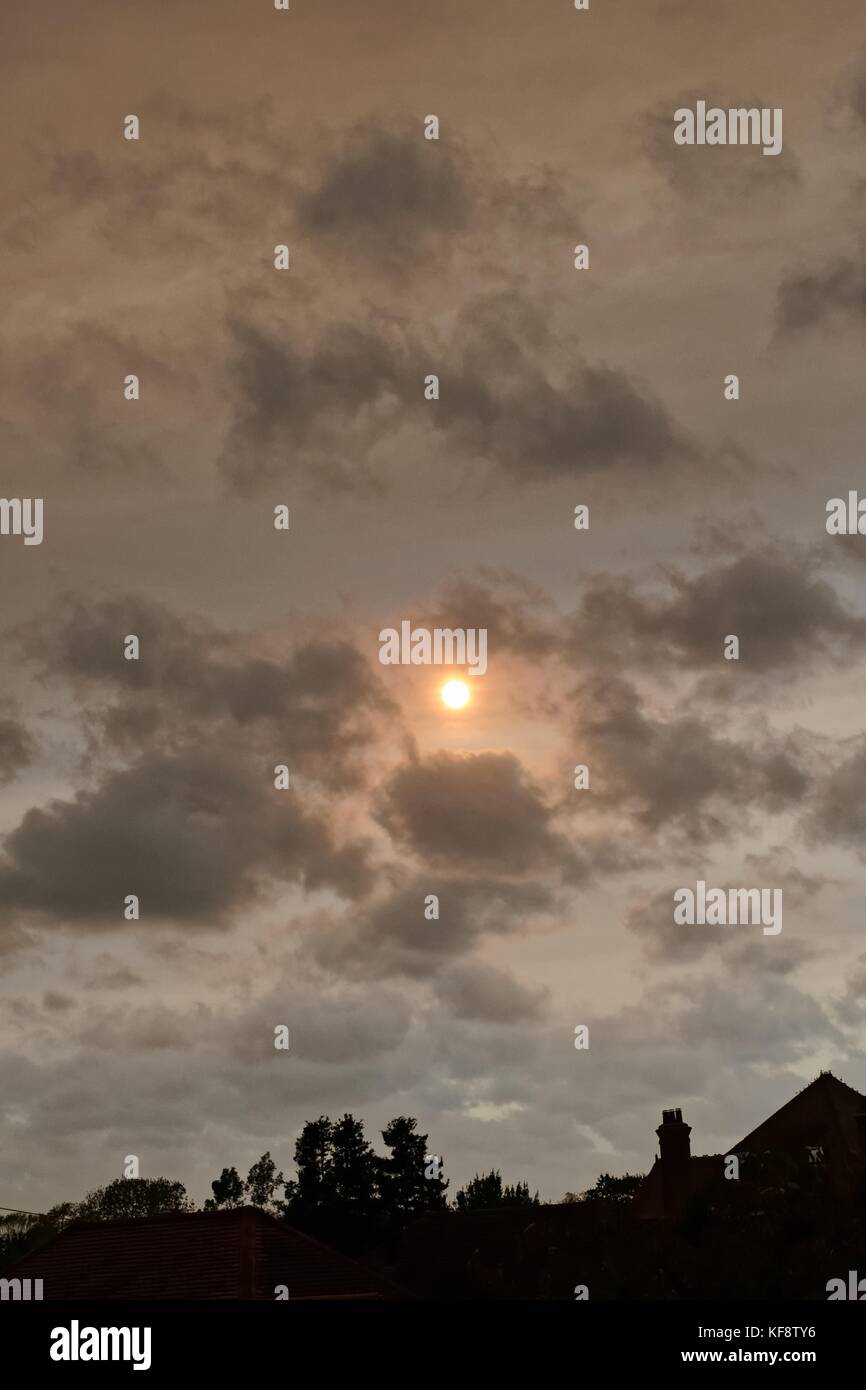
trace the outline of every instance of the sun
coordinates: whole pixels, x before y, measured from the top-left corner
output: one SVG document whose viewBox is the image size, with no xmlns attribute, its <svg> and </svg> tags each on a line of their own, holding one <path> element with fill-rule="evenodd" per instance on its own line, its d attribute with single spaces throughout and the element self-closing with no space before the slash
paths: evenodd
<svg viewBox="0 0 866 1390">
<path fill-rule="evenodd" d="M 441 699 L 446 706 L 452 709 L 458 709 L 463 707 L 468 703 L 470 696 L 469 688 L 465 681 L 454 679 L 446 682 L 441 689 Z"/>
</svg>

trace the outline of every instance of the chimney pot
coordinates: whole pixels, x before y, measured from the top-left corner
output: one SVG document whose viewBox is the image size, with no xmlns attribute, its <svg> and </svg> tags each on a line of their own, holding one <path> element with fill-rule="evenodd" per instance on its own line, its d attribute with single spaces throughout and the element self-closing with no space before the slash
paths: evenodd
<svg viewBox="0 0 866 1390">
<path fill-rule="evenodd" d="M 681 1107 L 662 1110 L 662 1124 L 655 1130 L 659 1140 L 661 1162 L 670 1164 L 688 1163 L 690 1155 L 690 1139 L 691 1127 L 683 1122 Z"/>
<path fill-rule="evenodd" d="M 656 1130 L 659 1142 L 659 1160 L 661 1171 L 664 1211 L 667 1216 L 673 1214 L 687 1196 L 690 1188 L 690 1139 L 691 1127 L 683 1122 L 681 1107 L 676 1107 L 662 1111 L 662 1123 Z"/>
</svg>

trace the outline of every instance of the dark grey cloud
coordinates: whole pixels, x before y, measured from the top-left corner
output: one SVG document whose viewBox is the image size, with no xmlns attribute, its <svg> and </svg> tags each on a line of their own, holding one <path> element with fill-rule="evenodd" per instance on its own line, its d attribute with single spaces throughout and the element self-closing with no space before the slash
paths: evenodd
<svg viewBox="0 0 866 1390">
<path fill-rule="evenodd" d="M 235 413 L 218 467 L 229 485 L 241 492 L 251 492 L 286 474 L 287 458 L 292 469 L 314 476 L 318 488 L 350 489 L 376 488 L 376 478 L 365 462 L 366 449 L 421 390 L 424 377 L 419 364 L 413 372 L 411 362 L 416 350 L 397 321 L 380 320 L 375 327 L 350 323 L 330 325 L 316 344 L 295 341 L 283 332 L 235 319 L 230 322 L 230 387 Z M 346 437 L 349 429 L 358 432 L 347 458 Z"/>
<path fill-rule="evenodd" d="M 271 770 L 264 765 L 256 777 L 229 750 L 215 748 L 177 756 L 146 759 L 128 769 L 112 772 L 93 790 L 79 791 L 73 800 L 58 800 L 26 812 L 20 824 L 5 837 L 0 864 L 0 898 L 6 923 L 21 918 L 58 923 L 124 927 L 123 906 L 128 893 L 140 896 L 142 918 L 221 926 L 239 909 L 257 902 L 269 884 L 298 882 L 310 889 L 328 887 L 349 896 L 364 892 L 372 881 L 364 844 L 336 845 L 323 819 L 301 808 L 291 792 L 275 792 Z"/>
<path fill-rule="evenodd" d="M 317 239 L 335 238 L 340 256 L 360 256 L 383 269 L 399 269 L 426 259 L 446 241 L 466 228 L 473 216 L 476 181 L 465 153 L 455 149 L 447 139 L 426 140 L 420 119 L 409 130 L 365 125 L 343 137 L 342 147 L 330 157 L 317 184 L 298 198 L 297 217 L 302 231 Z"/>
<path fill-rule="evenodd" d="M 744 735 L 726 736 L 714 719 L 692 711 L 665 713 L 648 706 L 632 683 L 617 675 L 589 677 L 575 690 L 575 755 L 591 769 L 593 807 L 623 812 L 639 824 L 645 835 L 669 830 L 693 844 L 726 839 L 742 831 L 750 811 L 777 813 L 798 805 L 811 785 L 812 771 L 797 740 L 766 737 L 757 742 Z"/>
<path fill-rule="evenodd" d="M 389 894 L 370 904 L 362 914 L 333 924 L 331 930 L 318 930 L 309 942 L 310 953 L 319 964 L 348 978 L 381 979 L 400 975 L 419 980 L 434 978 L 471 953 L 483 936 L 502 936 L 521 930 L 554 907 L 555 899 L 551 885 L 537 880 L 513 880 L 481 875 L 463 878 L 430 871 L 397 882 Z M 433 894 L 439 899 L 439 917 L 428 920 L 425 914 L 426 901 Z"/>
<path fill-rule="evenodd" d="M 76 1007 L 76 1002 L 74 998 L 56 991 L 49 990 L 44 993 L 42 1002 L 43 1008 L 47 1011 L 64 1013 Z"/>
<path fill-rule="evenodd" d="M 588 874 L 588 865 L 555 827 L 553 812 L 516 757 L 512 753 L 455 754 L 441 752 L 403 764 L 394 771 L 375 797 L 374 813 L 397 843 L 435 868 L 483 873 L 524 875 L 544 870 L 555 871 L 576 882 Z"/>
<path fill-rule="evenodd" d="M 507 652 L 526 659 L 545 658 L 555 654 L 562 646 L 564 621 L 545 591 L 525 578 L 506 570 L 482 567 L 476 576 L 457 576 L 444 587 L 441 597 L 425 615 L 431 627 L 486 628 L 488 635 L 488 650 L 499 654 Z"/>
<path fill-rule="evenodd" d="M 776 330 L 783 336 L 791 336 L 816 327 L 847 323 L 862 328 L 866 323 L 866 246 L 857 257 L 840 256 L 819 267 L 791 272 L 783 280 L 779 288 L 776 310 Z"/>
<path fill-rule="evenodd" d="M 845 846 L 854 850 L 861 859 L 866 859 L 866 739 L 858 737 L 842 746 L 841 755 L 831 760 L 818 784 L 805 812 L 804 827 L 808 838 L 814 843 L 826 843 Z"/>
<path fill-rule="evenodd" d="M 663 404 L 616 366 L 585 361 L 572 345 L 565 351 L 553 339 L 545 309 L 533 305 L 512 289 L 481 294 L 462 309 L 453 334 L 453 350 L 444 360 L 440 398 L 431 417 L 435 426 L 463 449 L 494 464 L 511 477 L 527 481 L 582 475 L 614 468 L 654 469 L 695 457 L 695 451 Z"/>
<path fill-rule="evenodd" d="M 496 1024 L 513 1025 L 517 1023 L 538 1020 L 543 1017 L 548 993 L 545 989 L 527 985 L 507 972 L 480 961 L 467 961 L 442 973 L 437 982 L 437 995 L 456 1017 Z"/>
<path fill-rule="evenodd" d="M 10 782 L 26 767 L 33 763 L 36 753 L 36 743 L 25 724 L 15 717 L 0 714 L 0 785 Z"/>
<path fill-rule="evenodd" d="M 615 469 L 656 471 L 696 460 L 697 451 L 660 401 L 616 366 L 585 360 L 575 343 L 559 344 L 552 334 L 546 309 L 531 303 L 516 286 L 470 297 L 448 328 L 421 331 L 389 313 L 367 323 L 333 323 L 311 341 L 287 325 L 262 325 L 241 317 L 230 321 L 230 425 L 218 468 L 231 487 L 250 494 L 290 471 L 319 488 L 374 490 L 383 484 L 375 459 L 375 447 L 396 428 L 411 425 L 439 436 L 464 467 L 472 460 L 523 481 L 536 482 Z M 431 372 L 440 378 L 439 400 L 424 401 L 424 381 Z"/>
<path fill-rule="evenodd" d="M 196 741 L 205 727 L 215 736 L 222 729 L 230 740 L 243 731 L 252 750 L 333 787 L 354 785 L 359 777 L 359 760 L 381 731 L 385 719 L 393 721 L 396 708 L 365 658 L 347 639 L 302 641 L 275 655 L 250 636 L 228 632 L 203 619 L 177 614 L 165 605 L 138 595 L 89 603 L 73 599 L 28 624 L 18 634 L 35 665 L 46 675 L 80 684 L 88 694 L 89 717 L 101 740 L 127 755 L 147 746 L 172 752 Z M 140 638 L 140 660 L 128 661 L 123 658 L 123 638 L 130 633 Z M 104 695 L 102 702 L 92 700 L 94 690 Z"/>
<path fill-rule="evenodd" d="M 764 674 L 775 670 L 806 671 L 819 662 L 845 662 L 862 653 L 866 639 L 866 619 L 850 612 L 807 555 L 797 549 L 795 553 L 754 552 L 688 576 L 672 569 L 667 571 L 668 593 L 653 598 L 628 580 L 600 578 L 587 584 L 573 627 L 582 649 L 613 663 L 683 665 L 693 668 L 723 668 L 734 664 L 723 661 L 724 637 L 733 633 L 741 640 L 737 672 Z"/>
<path fill-rule="evenodd" d="M 481 241 L 490 262 L 503 269 L 513 262 L 515 235 L 525 251 L 567 228 L 579 240 L 585 237 L 585 215 L 574 204 L 587 202 L 585 192 L 574 188 L 574 178 L 548 164 L 506 168 L 502 150 L 483 139 L 455 140 L 450 118 L 444 116 L 439 140 L 425 140 L 421 118 L 410 115 L 398 121 L 390 114 L 386 120 L 368 121 L 333 134 L 326 150 L 318 152 L 317 168 L 295 202 L 296 223 L 304 241 L 363 268 L 368 272 L 399 276 L 442 263 Z"/>
</svg>

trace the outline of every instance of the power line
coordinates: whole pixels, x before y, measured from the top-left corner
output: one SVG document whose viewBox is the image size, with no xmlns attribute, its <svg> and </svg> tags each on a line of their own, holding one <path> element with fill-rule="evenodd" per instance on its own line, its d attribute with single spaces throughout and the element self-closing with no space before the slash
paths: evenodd
<svg viewBox="0 0 866 1390">
<path fill-rule="evenodd" d="M 22 1214 L 28 1214 L 36 1216 L 45 1216 L 47 1213 L 29 1211 L 25 1209 L 12 1208 L 0 1206 L 0 1211 Z"/>
</svg>

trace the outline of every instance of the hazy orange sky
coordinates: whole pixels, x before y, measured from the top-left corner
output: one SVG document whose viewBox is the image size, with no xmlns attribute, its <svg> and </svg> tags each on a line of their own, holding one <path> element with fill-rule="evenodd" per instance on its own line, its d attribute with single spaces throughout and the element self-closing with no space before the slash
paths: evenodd
<svg viewBox="0 0 866 1390">
<path fill-rule="evenodd" d="M 825 503 L 862 483 L 866 18 L 855 2 L 596 0 L 581 14 L 566 0 L 293 0 L 288 14 L 256 1 L 9 6 L 0 18 L 0 126 L 4 159 L 0 421 L 3 497 L 44 497 L 44 543 L 0 535 L 3 647 L 0 693 L 0 1085 L 2 1204 L 39 1209 L 120 1175 L 127 1153 L 203 1197 L 224 1164 L 245 1169 L 267 1147 L 286 1170 L 303 1120 L 352 1110 L 376 1133 L 395 1113 L 415 1114 L 455 1187 L 490 1165 L 553 1200 L 608 1172 L 646 1171 L 662 1106 L 682 1105 L 696 1152 L 723 1150 L 825 1066 L 864 1090 L 862 870 L 866 847 L 864 538 L 827 536 Z M 461 712 L 441 706 L 442 669 L 380 666 L 378 632 L 401 621 L 488 629 L 488 668 Z M 784 931 L 675 927 L 671 894 L 695 882 L 784 889 Z M 784 110 L 784 151 L 676 147 L 672 113 L 696 101 Z M 125 894 L 141 894 L 141 921 L 123 921 Z M 122 660 L 126 633 L 141 636 L 141 661 Z M 740 662 L 721 659 L 725 634 L 740 635 Z M 278 763 L 291 768 L 291 792 L 272 789 Z M 126 374 L 140 375 L 141 400 L 123 400 Z M 273 530 L 275 505 L 291 507 L 290 531 Z M 291 270 L 273 269 L 277 243 L 291 246 Z M 291 1027 L 290 1053 L 272 1048 L 279 1023 Z M 139 115 L 141 140 L 123 140 L 126 114 Z M 591 767 L 590 791 L 573 789 L 577 763 Z M 573 1049 L 575 1025 L 590 1025 L 590 1050 Z M 741 399 L 724 400 L 726 374 L 739 374 Z M 590 269 L 574 270 L 575 244 L 590 246 Z M 440 921 L 424 919 L 427 894 L 440 895 Z M 427 374 L 440 376 L 440 400 L 423 399 Z M 572 526 L 579 503 L 591 507 L 588 532 Z M 440 140 L 423 139 L 428 114 L 440 118 Z"/>
</svg>

